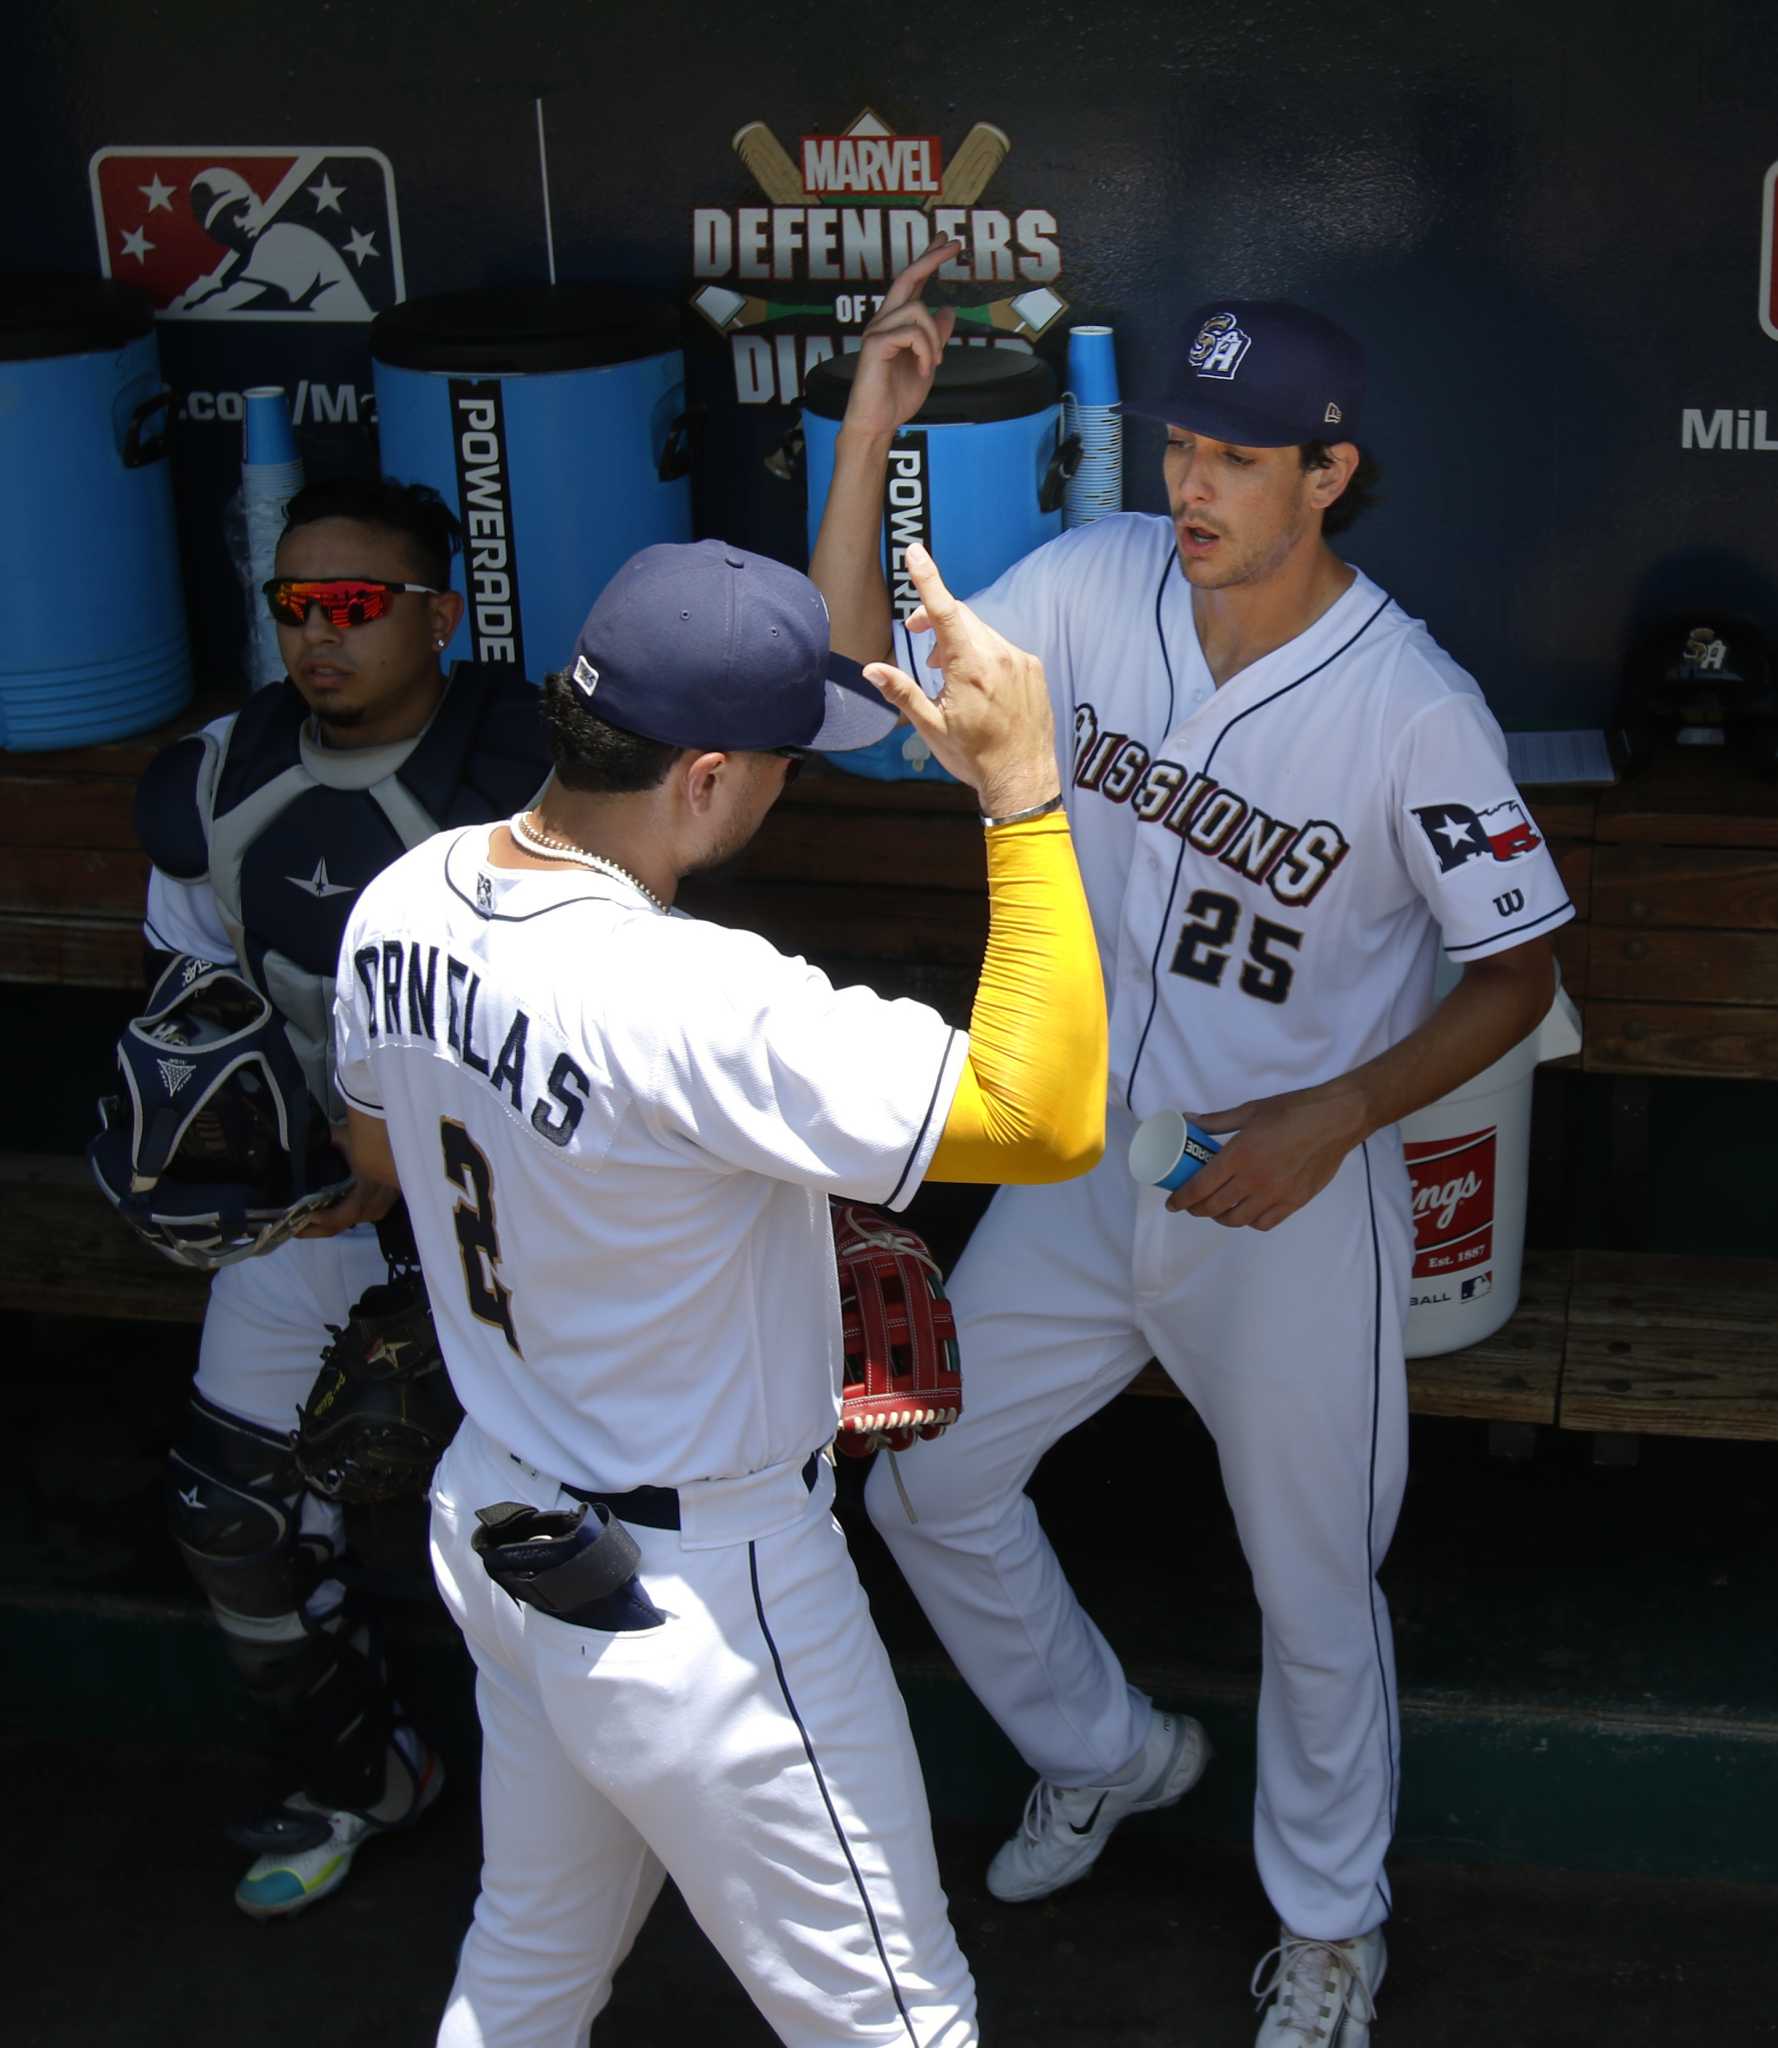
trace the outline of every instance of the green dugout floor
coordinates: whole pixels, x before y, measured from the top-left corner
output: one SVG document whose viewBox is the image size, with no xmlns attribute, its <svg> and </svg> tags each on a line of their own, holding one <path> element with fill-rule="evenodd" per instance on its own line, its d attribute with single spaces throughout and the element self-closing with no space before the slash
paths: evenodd
<svg viewBox="0 0 1778 2048">
<path fill-rule="evenodd" d="M 1590 1439 L 1547 1433 L 1524 1464 L 1491 1459 L 1479 1424 L 1415 1421 L 1413 1478 L 1384 1580 L 1395 1619 L 1404 1723 L 1400 1853 L 1409 1857 L 1663 1877 L 1778 1884 L 1778 1531 L 1771 1509 L 1773 1452 L 1762 1445 L 1643 1439 L 1634 1466 L 1595 1466 Z M 9 1649 L 0 1686 L 0 1725 L 26 1740 L 52 1734 L 203 1749 L 240 1744 L 218 1640 L 188 1589 L 159 1522 L 160 1456 L 175 1426 L 196 1333 L 41 1320 L 22 1326 L 7 1375 L 26 1465 L 0 1499 L 0 1599 Z M 1205 1434 L 1182 1403 L 1120 1401 L 1052 1453 L 1034 1488 L 1074 1581 L 1140 1684 L 1205 1719 L 1218 1745 L 1217 1765 L 1179 1819 L 1151 1824 L 1237 1847 L 1246 1839 L 1259 1648 L 1257 1617 Z M 857 1507 L 858 1469 L 842 1463 L 842 1514 L 909 1699 L 938 1816 L 964 1825 L 1012 1823 L 1025 1790 L 1025 1770 L 955 1678 Z M 356 1537 L 392 1616 L 392 1641 L 412 1699 L 465 1768 L 475 1743 L 465 1661 L 425 1576 L 419 1508 L 363 1513 Z"/>
</svg>

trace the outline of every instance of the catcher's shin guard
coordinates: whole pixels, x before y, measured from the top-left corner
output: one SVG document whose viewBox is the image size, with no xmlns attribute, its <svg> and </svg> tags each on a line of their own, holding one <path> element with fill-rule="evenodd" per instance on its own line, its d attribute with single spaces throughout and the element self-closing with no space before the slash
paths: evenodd
<svg viewBox="0 0 1778 2048">
<path fill-rule="evenodd" d="M 326 1538 L 301 1533 L 304 1488 L 286 1437 L 237 1417 L 194 1394 L 186 1434 L 169 1459 L 171 1527 L 192 1575 L 213 1609 L 250 1700 L 267 1716 L 276 1746 L 307 1789 L 343 1806 L 373 1796 L 393 1716 L 380 1667 L 364 1645 L 346 1639 L 338 1611 L 319 1624 L 304 1609 L 335 1563 L 335 1548 Z"/>
<path fill-rule="evenodd" d="M 194 1392 L 186 1431 L 169 1458 L 169 1507 L 173 1533 L 200 1588 L 208 1598 L 232 1644 L 273 1643 L 302 1633 L 299 1612 L 332 1561 L 332 1545 L 301 1536 L 303 1482 L 286 1435 L 235 1416 Z"/>
</svg>

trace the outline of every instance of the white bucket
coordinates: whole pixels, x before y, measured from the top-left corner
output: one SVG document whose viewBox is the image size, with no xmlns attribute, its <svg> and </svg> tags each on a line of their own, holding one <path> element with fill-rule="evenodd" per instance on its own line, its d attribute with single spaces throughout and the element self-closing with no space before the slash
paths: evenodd
<svg viewBox="0 0 1778 2048">
<path fill-rule="evenodd" d="M 1457 1090 L 1403 1119 L 1400 1126 L 1412 1186 L 1416 1245 L 1404 1350 L 1409 1358 L 1443 1354 L 1478 1342 L 1499 1330 L 1517 1307 L 1521 1283 L 1534 1070 L 1540 1062 L 1578 1051 L 1582 1041 L 1578 1011 L 1558 981 L 1551 1007 L 1537 1030 Z M 1455 969 L 1437 990 L 1441 997 L 1457 978 Z"/>
</svg>

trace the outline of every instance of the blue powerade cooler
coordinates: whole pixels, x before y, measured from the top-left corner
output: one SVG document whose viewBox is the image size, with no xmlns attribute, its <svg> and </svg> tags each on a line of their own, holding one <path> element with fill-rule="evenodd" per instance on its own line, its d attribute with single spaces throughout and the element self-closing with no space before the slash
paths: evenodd
<svg viewBox="0 0 1778 2048">
<path fill-rule="evenodd" d="M 193 683 L 167 444 L 172 395 L 162 381 L 149 299 L 126 284 L 79 276 L 33 275 L 0 279 L 0 609 L 6 628 L 0 652 L 0 746 L 17 751 L 92 745 L 149 729 L 173 717 L 191 699 Z"/>
<path fill-rule="evenodd" d="M 692 512 L 679 314 L 670 302 L 622 287 L 578 285 L 464 292 L 403 303 L 378 316 L 370 330 L 383 474 L 437 489 L 463 522 L 465 544 L 452 578 L 467 607 L 446 659 L 510 662 L 534 682 L 568 662 L 586 614 L 606 581 L 631 554 L 651 543 L 691 539 Z"/>
<path fill-rule="evenodd" d="M 889 456 L 884 504 L 884 561 L 894 615 L 906 618 L 919 601 L 900 559 L 908 541 L 919 540 L 931 551 L 949 589 L 962 597 L 979 590 L 1016 561 L 1061 532 L 1067 460 L 1059 445 L 1060 409 L 1054 372 L 1034 355 L 991 347 L 946 349 L 924 407 L 898 435 Z M 805 380 L 803 408 L 809 544 L 812 551 L 833 475 L 835 445 L 856 369 L 857 356 L 843 353 L 816 365 Z M 870 747 L 830 757 L 837 767 L 875 779 L 949 779 L 917 736 L 904 727 Z"/>
</svg>

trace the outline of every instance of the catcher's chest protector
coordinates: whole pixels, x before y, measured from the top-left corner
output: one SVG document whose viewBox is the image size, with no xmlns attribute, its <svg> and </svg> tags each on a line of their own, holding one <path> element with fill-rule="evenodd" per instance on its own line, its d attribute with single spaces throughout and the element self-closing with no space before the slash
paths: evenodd
<svg viewBox="0 0 1778 2048">
<path fill-rule="evenodd" d="M 302 698 L 289 682 L 251 697 L 226 732 L 192 735 L 156 759 L 137 797 L 138 834 L 156 863 L 184 880 L 207 874 L 243 972 L 275 1004 L 316 1096 L 335 1116 L 328 1066 L 334 969 L 345 922 L 360 889 L 407 849 L 447 827 L 487 822 L 519 810 L 536 795 L 549 769 L 537 690 L 501 667 L 458 664 L 434 721 L 415 739 L 363 750 L 332 750 L 312 743 Z"/>
</svg>

